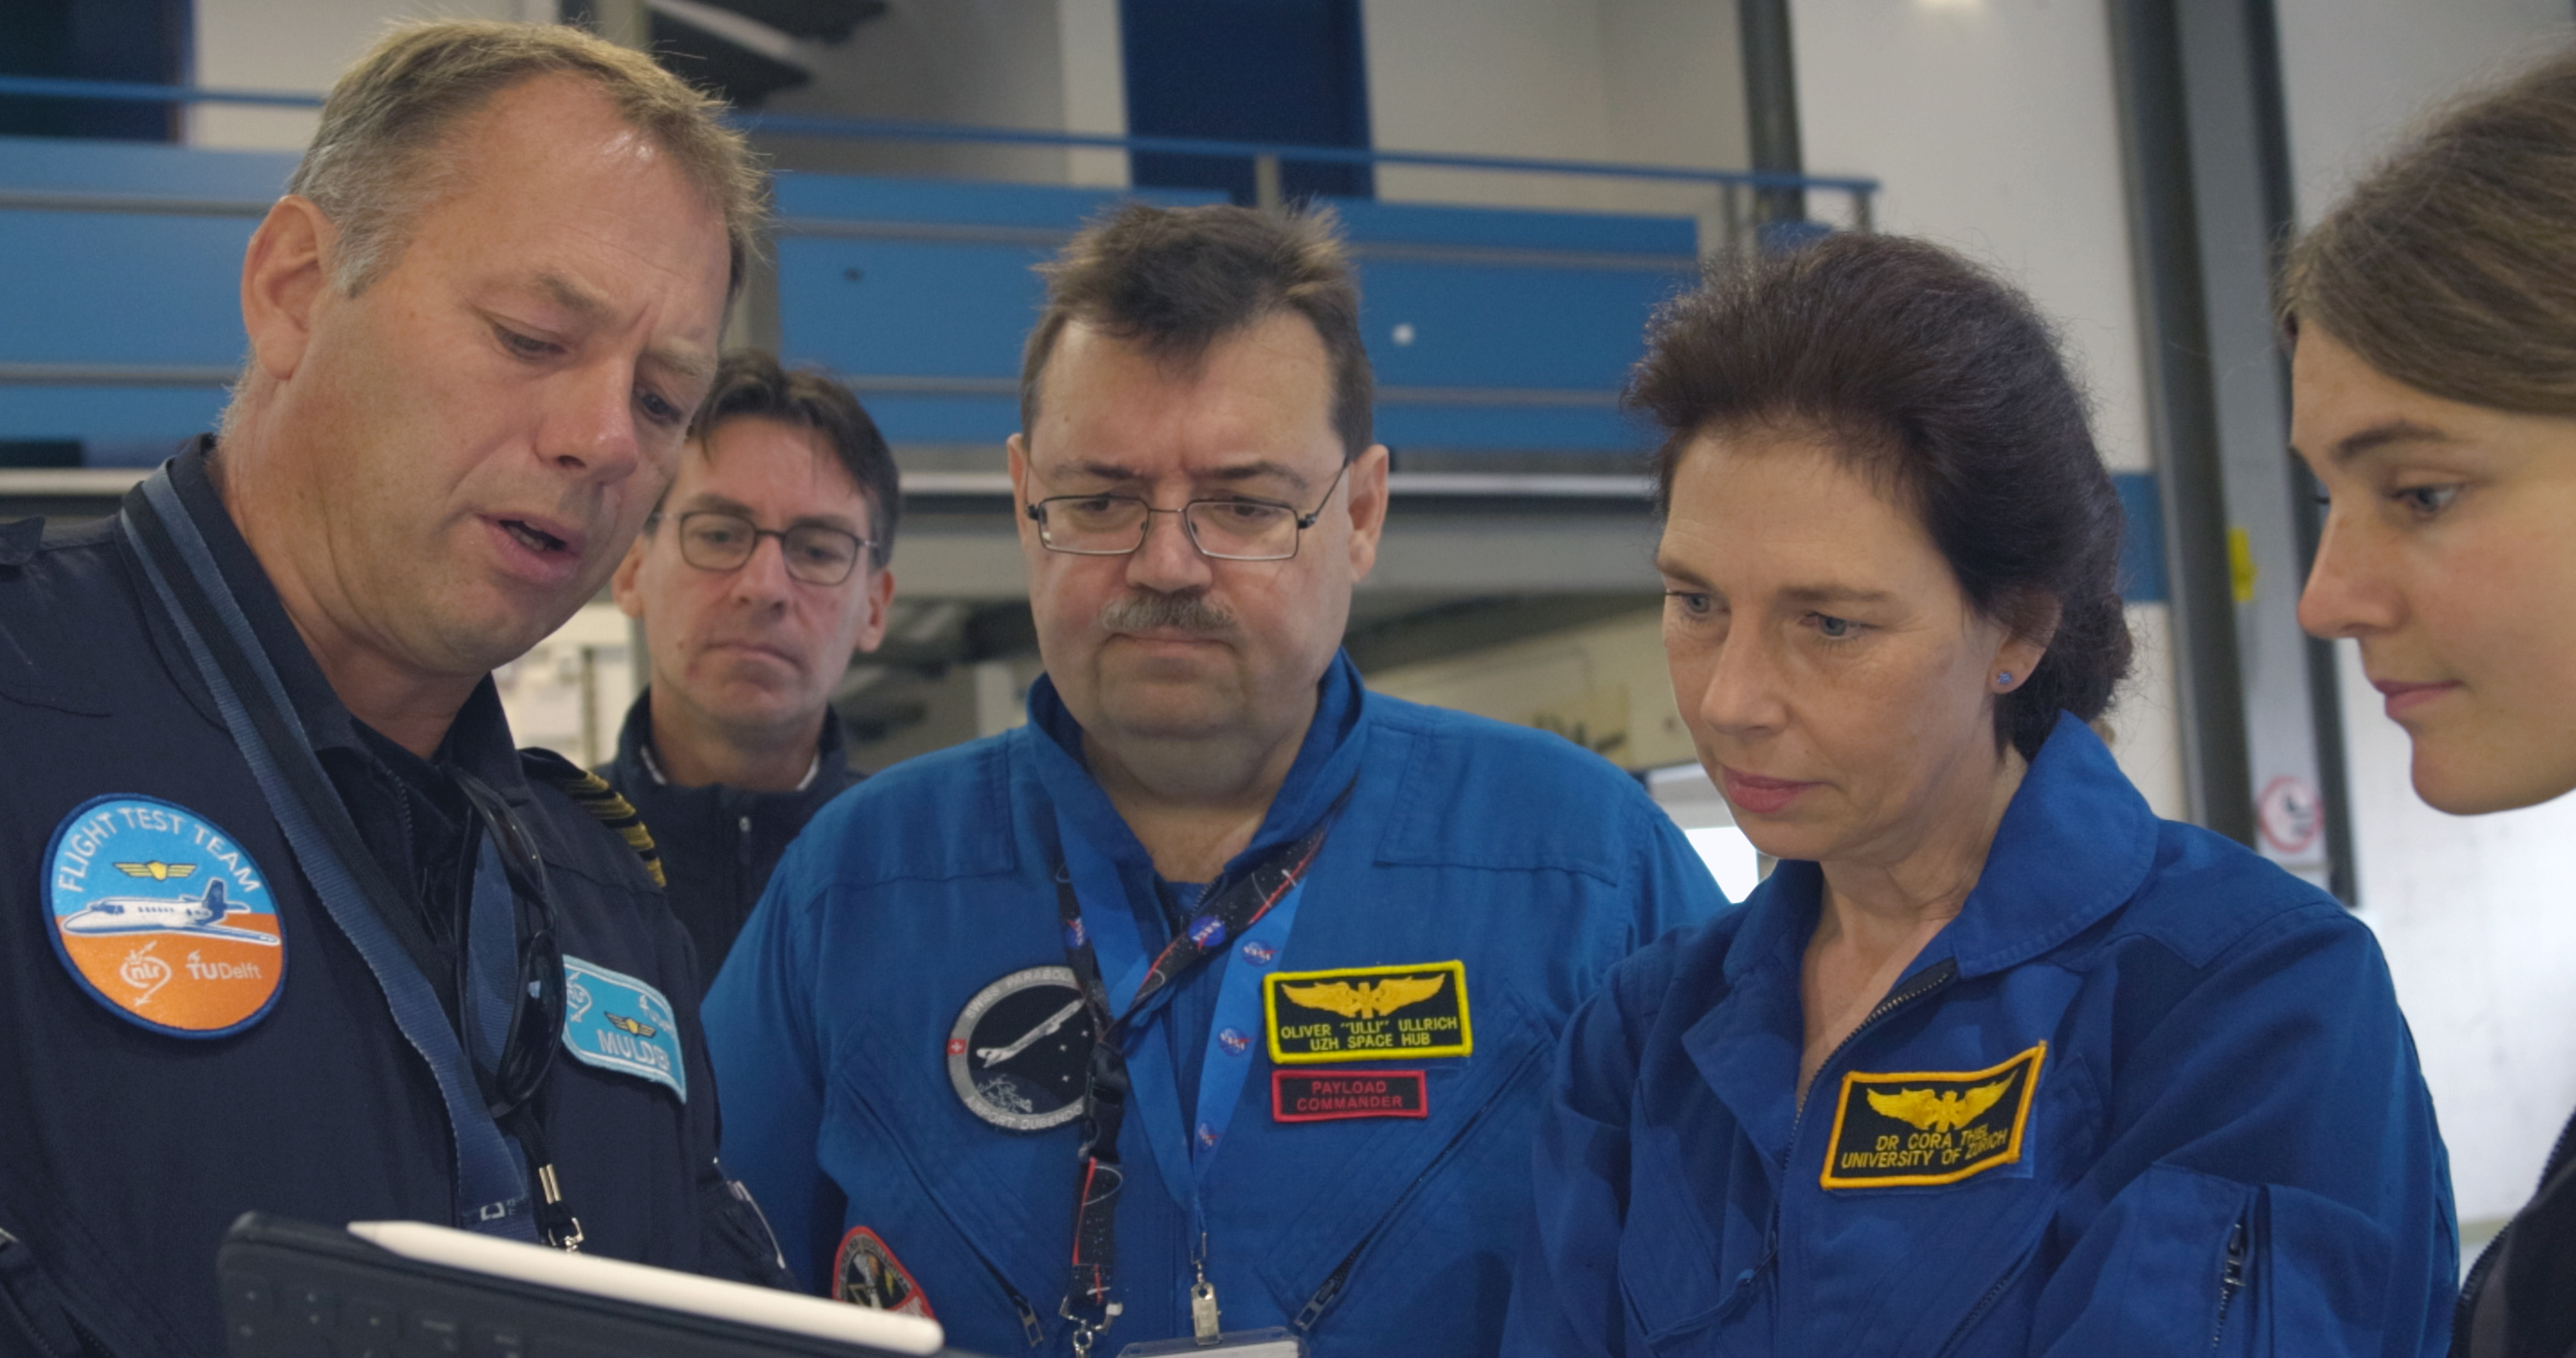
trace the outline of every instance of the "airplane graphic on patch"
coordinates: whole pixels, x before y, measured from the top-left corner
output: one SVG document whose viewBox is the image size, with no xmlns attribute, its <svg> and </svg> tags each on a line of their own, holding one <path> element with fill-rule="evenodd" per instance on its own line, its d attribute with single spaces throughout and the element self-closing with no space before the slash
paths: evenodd
<svg viewBox="0 0 2576 1358">
<path fill-rule="evenodd" d="M 211 880 L 197 898 L 107 897 L 57 921 L 65 934 L 96 936 L 165 932 L 197 937 L 221 938 L 276 947 L 280 938 L 266 932 L 228 927 L 220 922 L 231 913 L 252 913 L 249 907 L 228 904 L 221 878 Z"/>
</svg>

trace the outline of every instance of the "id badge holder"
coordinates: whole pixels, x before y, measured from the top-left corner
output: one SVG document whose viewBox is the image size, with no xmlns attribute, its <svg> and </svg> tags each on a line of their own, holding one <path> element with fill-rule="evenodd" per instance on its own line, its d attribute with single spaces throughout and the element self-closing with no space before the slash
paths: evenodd
<svg viewBox="0 0 2576 1358">
<path fill-rule="evenodd" d="M 1120 1351 L 1118 1358 L 1176 1358 L 1180 1355 L 1222 1355 L 1226 1358 L 1305 1358 L 1304 1339 L 1283 1326 L 1219 1334 L 1212 1342 L 1203 1343 L 1188 1337 L 1134 1344 Z"/>
</svg>

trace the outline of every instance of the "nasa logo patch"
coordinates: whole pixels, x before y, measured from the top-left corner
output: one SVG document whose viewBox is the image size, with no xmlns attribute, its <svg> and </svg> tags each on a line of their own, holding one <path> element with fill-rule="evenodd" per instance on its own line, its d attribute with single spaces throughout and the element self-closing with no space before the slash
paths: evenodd
<svg viewBox="0 0 2576 1358">
<path fill-rule="evenodd" d="M 149 1030 L 186 1038 L 217 1038 L 241 1031 L 265 1017 L 280 994 L 287 951 L 267 874 L 231 836 L 193 811 L 157 798 L 111 794 L 84 803 L 57 827 L 47 851 L 42 898 L 51 918 L 50 936 L 58 956 L 80 985 L 119 1016 Z"/>
<path fill-rule="evenodd" d="M 663 1084 L 686 1102 L 686 1070 L 673 1009 L 662 992 L 645 981 L 565 954 L 566 1015 L 562 1039 L 568 1052 L 585 1064 Z"/>
<path fill-rule="evenodd" d="M 1012 1131 L 1041 1131 L 1067 1123 L 1081 1114 L 1094 1028 L 1070 967 L 1040 966 L 1013 972 L 980 989 L 960 1012 L 945 1046 L 945 1063 L 954 1089 L 969 1111 L 985 1122 Z"/>
</svg>

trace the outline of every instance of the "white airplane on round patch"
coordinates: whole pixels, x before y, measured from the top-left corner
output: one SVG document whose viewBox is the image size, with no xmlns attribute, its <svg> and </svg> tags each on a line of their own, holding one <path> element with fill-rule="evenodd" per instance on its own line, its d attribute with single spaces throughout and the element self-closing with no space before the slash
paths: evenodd
<svg viewBox="0 0 2576 1358">
<path fill-rule="evenodd" d="M 227 904 L 222 878 L 210 879 L 203 894 L 193 899 L 137 897 L 107 897 L 57 921 L 66 934 L 95 936 L 158 932 L 236 940 L 274 947 L 281 941 L 274 934 L 225 926 L 219 922 L 231 913 L 252 913 L 248 907 Z"/>
</svg>

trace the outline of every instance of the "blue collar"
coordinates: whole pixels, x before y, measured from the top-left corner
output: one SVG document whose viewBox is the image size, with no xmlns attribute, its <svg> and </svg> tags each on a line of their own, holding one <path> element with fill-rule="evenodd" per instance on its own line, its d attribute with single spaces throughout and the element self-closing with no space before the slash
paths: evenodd
<svg viewBox="0 0 2576 1358">
<path fill-rule="evenodd" d="M 1348 655 L 1338 653 L 1317 684 L 1317 710 L 1285 782 L 1274 797 L 1264 821 L 1245 850 L 1226 866 L 1223 876 L 1229 877 L 1249 858 L 1304 836 L 1358 772 L 1366 743 L 1367 693 Z M 1041 786 L 1060 813 L 1093 847 L 1126 870 L 1142 868 L 1146 881 L 1152 880 L 1151 858 L 1089 771 L 1082 747 L 1082 728 L 1063 703 L 1049 677 L 1041 676 L 1031 687 L 1028 699 L 1030 722 L 1040 738 L 1029 740 Z"/>
<path fill-rule="evenodd" d="M 2157 819 L 2098 737 L 2081 721 L 2063 713 L 2006 811 L 1978 882 L 1955 918 L 1923 949 L 1906 974 L 1950 957 L 1965 977 L 1995 972 L 2042 955 L 2095 924 L 2135 894 L 2152 864 L 2158 838 Z M 1723 966 L 1731 983 L 1768 958 L 1785 956 L 1792 977 L 1815 924 L 1822 886 L 1821 870 L 1813 863 L 1784 861 L 1746 901 L 1746 916 Z"/>
</svg>

